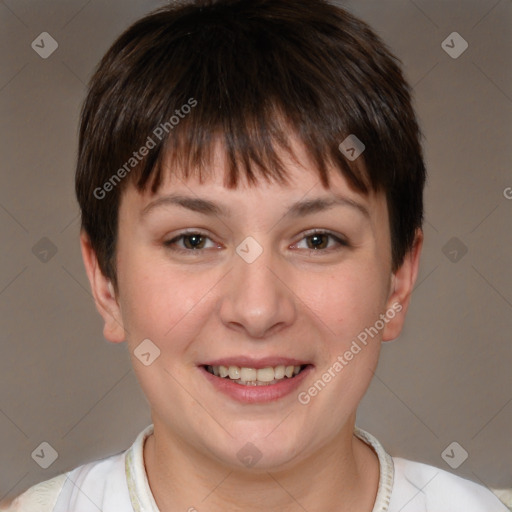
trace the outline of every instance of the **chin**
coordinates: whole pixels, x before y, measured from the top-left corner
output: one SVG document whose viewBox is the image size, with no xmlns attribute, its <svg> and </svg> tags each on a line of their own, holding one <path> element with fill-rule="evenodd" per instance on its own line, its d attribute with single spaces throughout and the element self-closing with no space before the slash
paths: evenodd
<svg viewBox="0 0 512 512">
<path fill-rule="evenodd" d="M 224 460 L 225 464 L 238 471 L 244 468 L 251 472 L 266 471 L 277 471 L 286 469 L 295 459 L 302 443 L 288 431 L 277 432 L 276 426 L 280 421 L 273 422 L 272 428 L 255 429 L 253 424 L 251 435 L 246 432 L 237 435 L 233 432 L 233 438 L 227 437 L 221 453 L 219 453 L 219 443 L 211 447 L 212 451 L 218 453 L 218 457 Z"/>
</svg>

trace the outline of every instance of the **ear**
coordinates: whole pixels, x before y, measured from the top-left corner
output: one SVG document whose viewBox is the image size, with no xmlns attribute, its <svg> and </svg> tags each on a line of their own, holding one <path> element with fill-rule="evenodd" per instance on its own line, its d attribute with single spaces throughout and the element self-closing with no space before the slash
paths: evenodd
<svg viewBox="0 0 512 512">
<path fill-rule="evenodd" d="M 103 334 L 106 339 L 112 342 L 117 343 L 125 341 L 125 330 L 123 325 L 120 305 L 118 304 L 113 286 L 108 278 L 104 276 L 99 266 L 95 252 L 91 246 L 89 238 L 86 233 L 82 231 L 80 235 L 80 242 L 82 255 L 86 271 L 91 287 L 97 310 L 103 318 L 104 322 Z"/>
<path fill-rule="evenodd" d="M 391 319 L 391 314 L 387 315 L 390 319 L 385 325 L 383 333 L 382 341 L 390 341 L 396 339 L 399 335 L 403 327 L 411 296 L 418 273 L 421 249 L 422 249 L 424 236 L 422 230 L 418 228 L 415 235 L 415 239 L 411 250 L 406 254 L 403 262 L 399 269 L 392 276 L 390 290 L 387 302 L 387 312 L 394 311 L 394 315 Z"/>
</svg>

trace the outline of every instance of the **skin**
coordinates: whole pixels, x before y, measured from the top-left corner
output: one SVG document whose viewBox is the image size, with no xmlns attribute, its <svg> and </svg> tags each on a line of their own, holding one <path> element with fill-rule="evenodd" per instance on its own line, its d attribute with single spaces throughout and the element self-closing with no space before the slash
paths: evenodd
<svg viewBox="0 0 512 512">
<path fill-rule="evenodd" d="M 353 435 L 357 407 L 370 383 L 378 361 L 381 342 L 395 339 L 401 331 L 417 275 L 423 235 L 418 229 L 415 244 L 396 273 L 391 271 L 391 244 L 386 201 L 383 193 L 364 195 L 352 189 L 338 170 L 330 169 L 331 189 L 324 189 L 300 145 L 294 144 L 295 160 L 281 153 L 291 180 L 287 186 L 262 180 L 254 187 L 244 182 L 231 191 L 223 186 L 225 166 L 219 146 L 216 150 L 211 175 L 201 184 L 196 177 L 185 181 L 169 173 L 156 195 L 138 193 L 131 183 L 123 194 L 120 207 L 117 258 L 119 291 L 113 296 L 85 234 L 81 235 L 82 254 L 98 310 L 104 319 L 104 337 L 113 343 L 127 342 L 136 375 L 151 406 L 154 434 L 144 444 L 144 460 L 151 489 L 161 512 L 195 509 L 213 511 L 371 511 L 376 497 L 379 475 L 378 458 L 371 448 Z M 197 365 L 217 358 L 242 355 L 295 357 L 315 365 L 300 389 L 270 404 L 241 404 L 217 391 L 197 369 Z M 297 393 L 308 389 L 350 347 L 352 340 L 398 302 L 403 308 L 306 406 L 298 402 Z M 154 198 L 175 193 L 204 198 L 231 208 L 231 216 L 206 215 L 174 205 L 158 207 L 141 220 L 140 213 Z M 295 201 L 328 196 L 339 194 L 365 207 L 368 217 L 352 206 L 340 205 L 296 219 L 284 215 Z M 160 357 L 146 367 L 132 353 L 146 337 L 161 349 Z M 252 263 L 247 263 L 234 250 L 248 235 L 257 240 L 264 252 Z M 255 466 L 246 468 L 236 454 L 248 441 L 257 446 L 263 456 Z M 205 239 L 180 239 L 172 246 L 189 252 L 179 254 L 163 244 L 190 228 L 204 233 Z M 324 235 L 316 242 L 321 248 L 316 250 L 309 229 L 329 230 L 349 243 L 347 247 Z"/>
</svg>

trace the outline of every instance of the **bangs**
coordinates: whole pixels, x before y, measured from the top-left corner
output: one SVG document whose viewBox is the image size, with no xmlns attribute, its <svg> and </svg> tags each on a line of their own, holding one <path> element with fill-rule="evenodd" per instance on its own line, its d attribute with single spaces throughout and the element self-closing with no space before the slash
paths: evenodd
<svg viewBox="0 0 512 512">
<path fill-rule="evenodd" d="M 247 23 L 236 15 L 236 7 L 210 6 L 207 17 L 195 11 L 166 22 L 158 12 L 138 25 L 139 38 L 131 31 L 129 41 L 121 37 L 109 55 L 116 60 L 116 76 L 109 74 L 110 82 L 97 86 L 105 95 L 112 94 L 118 100 L 109 103 L 110 112 L 103 119 L 116 119 L 114 126 L 104 126 L 108 133 L 113 133 L 110 172 L 115 172 L 148 137 L 152 138 L 151 148 L 144 160 L 129 174 L 139 191 L 150 185 L 154 194 L 162 182 L 162 158 L 176 162 L 176 172 L 182 169 L 185 175 L 204 172 L 211 167 L 214 143 L 220 141 L 228 163 L 228 187 L 236 186 L 242 172 L 249 183 L 255 183 L 256 174 L 282 182 L 286 179 L 286 171 L 277 154 L 278 148 L 291 154 L 290 141 L 292 133 L 302 144 L 314 164 L 323 185 L 328 186 L 328 165 L 336 166 L 357 190 L 365 192 L 370 188 L 380 188 L 378 176 L 365 176 L 363 155 L 355 161 L 348 160 L 339 149 L 339 144 L 353 133 L 369 147 L 382 144 L 382 134 L 376 133 L 369 118 L 365 119 L 362 113 L 374 114 L 382 103 L 379 95 L 386 82 L 364 67 L 363 59 L 354 54 L 354 47 L 359 53 L 362 49 L 347 37 L 347 47 L 332 42 L 328 52 L 319 44 L 317 32 L 299 24 L 285 24 L 262 16 L 260 5 L 259 18 Z M 374 99 L 368 96 L 373 84 L 357 87 L 365 73 L 373 82 Z M 250 3 L 244 3 L 244 17 L 251 18 Z M 325 33 L 333 32 L 335 27 L 323 21 Z M 94 125 L 102 124 L 101 107 Z M 297 7 L 291 5 L 290 15 L 297 16 Z M 114 63 L 104 62 L 103 67 L 112 68 Z M 354 65 L 346 66 L 349 55 Z"/>
<path fill-rule="evenodd" d="M 240 115 L 218 120 L 216 126 L 206 128 L 204 118 L 211 120 L 210 113 L 198 110 L 185 119 L 154 149 L 154 156 L 141 163 L 133 172 L 131 178 L 139 192 L 150 188 L 155 195 L 168 173 L 185 181 L 192 177 L 198 178 L 200 183 L 212 177 L 215 167 L 214 159 L 220 157 L 226 163 L 224 184 L 225 188 L 236 188 L 243 179 L 250 185 L 257 185 L 260 178 L 283 185 L 289 184 L 287 167 L 280 155 L 285 154 L 297 164 L 308 168 L 312 166 L 323 186 L 329 189 L 329 168 L 333 166 L 339 169 L 355 189 L 364 192 L 368 192 L 368 182 L 361 157 L 355 162 L 347 162 L 338 148 L 337 140 L 323 140 L 317 132 L 310 133 L 305 122 L 301 127 L 298 120 L 285 119 L 283 112 L 255 111 L 253 120 L 244 115 L 244 106 L 240 105 Z M 304 149 L 307 161 L 299 161 L 292 148 L 293 140 L 299 142 Z"/>
</svg>

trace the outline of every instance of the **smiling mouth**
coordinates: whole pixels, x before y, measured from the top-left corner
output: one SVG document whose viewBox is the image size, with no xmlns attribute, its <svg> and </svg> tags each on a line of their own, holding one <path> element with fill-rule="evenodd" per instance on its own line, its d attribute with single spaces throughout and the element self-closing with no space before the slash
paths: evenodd
<svg viewBox="0 0 512 512">
<path fill-rule="evenodd" d="M 279 383 L 283 381 L 292 379 L 311 365 L 306 364 L 297 366 L 288 365 L 290 366 L 281 365 L 273 367 L 267 367 L 258 369 L 252 368 L 233 366 L 217 366 L 205 365 L 204 368 L 211 374 L 217 377 L 230 380 L 234 383 L 246 386 L 266 386 Z"/>
</svg>

